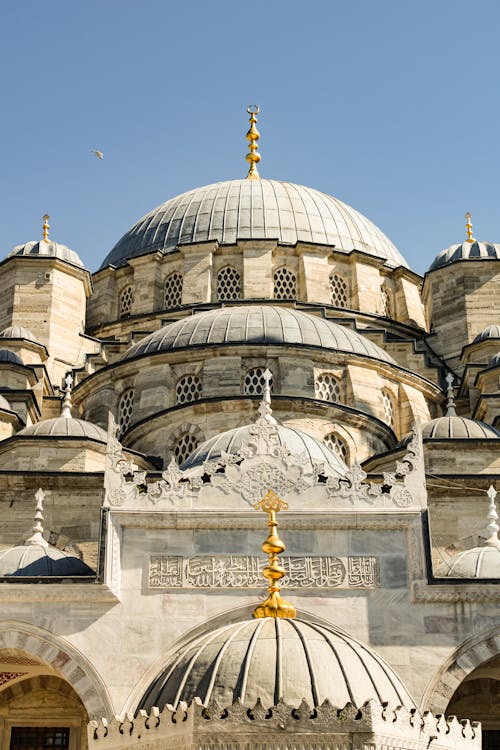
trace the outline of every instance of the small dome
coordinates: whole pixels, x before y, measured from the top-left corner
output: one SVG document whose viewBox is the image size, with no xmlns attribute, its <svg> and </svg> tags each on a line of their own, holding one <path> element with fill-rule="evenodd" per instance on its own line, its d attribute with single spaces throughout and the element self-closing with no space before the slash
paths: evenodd
<svg viewBox="0 0 500 750">
<path fill-rule="evenodd" d="M 190 347 L 220 344 L 239 344 L 292 345 L 316 347 L 349 352 L 396 364 L 394 360 L 380 347 L 367 338 L 348 328 L 316 316 L 289 308 L 266 305 L 240 305 L 202 312 L 168 325 L 149 335 L 127 350 L 123 359 L 129 359 L 135 357 Z"/>
<path fill-rule="evenodd" d="M 432 420 L 423 426 L 422 431 L 422 435 L 424 439 L 432 439 L 436 440 L 447 439 L 498 439 L 500 436 L 500 432 L 490 425 L 480 421 L 458 416 L 443 416 Z"/>
<path fill-rule="evenodd" d="M 24 576 L 28 577 L 51 576 L 94 576 L 95 572 L 80 559 L 54 547 L 35 544 L 26 544 L 13 547 L 0 552 L 0 576 Z"/>
<path fill-rule="evenodd" d="M 103 443 L 107 443 L 107 433 L 100 427 L 90 422 L 79 419 L 61 416 L 59 417 L 43 420 L 27 427 L 19 431 L 15 436 L 28 437 L 57 437 L 88 438 Z"/>
<path fill-rule="evenodd" d="M 9 403 L 6 398 L 2 395 L 0 393 L 0 409 L 5 409 L 11 411 L 12 411 L 12 409 Z"/>
<path fill-rule="evenodd" d="M 9 350 L 5 349 L 0 349 L 0 362 L 16 364 L 17 365 L 23 365 L 23 361 L 19 355 Z"/>
<path fill-rule="evenodd" d="M 482 331 L 474 338 L 473 343 L 478 343 L 485 340 L 490 339 L 500 339 L 500 325 L 496 324 L 493 324 L 488 326 Z"/>
<path fill-rule="evenodd" d="M 252 707 L 260 699 L 266 708 L 276 705 L 279 700 L 296 707 L 304 700 L 311 706 L 318 706 L 328 699 L 334 706 L 343 707 L 348 701 L 359 707 L 369 699 L 413 708 L 414 703 L 400 680 L 386 662 L 374 652 L 335 627 L 316 624 L 299 619 L 264 618 L 230 624 L 192 639 L 175 654 L 166 667 L 145 693 L 138 707 L 149 712 L 154 705 L 161 710 L 167 703 L 176 707 L 181 700 L 189 703 L 197 696 L 205 705 L 215 700 L 222 707 L 228 707 L 239 698 L 245 706 Z"/>
<path fill-rule="evenodd" d="M 119 241 L 103 261 L 101 268 L 124 265 L 129 258 L 159 252 L 166 254 L 173 252 L 181 245 L 217 240 L 221 244 L 233 244 L 239 239 L 270 239 L 286 245 L 294 245 L 298 242 L 325 244 L 347 253 L 357 250 L 382 259 L 391 267 L 408 266 L 399 251 L 381 230 L 363 215 L 340 200 L 314 189 L 290 183 L 266 179 L 253 180 L 242 179 L 216 183 L 195 189 L 171 199 L 153 210 L 137 222 Z"/>
<path fill-rule="evenodd" d="M 30 241 L 24 244 L 19 245 L 13 248 L 7 257 L 18 256 L 25 256 L 29 257 L 36 256 L 54 257 L 80 267 L 84 267 L 83 263 L 76 252 L 64 245 L 51 241 L 40 240 L 38 241 Z"/>
<path fill-rule="evenodd" d="M 297 455 L 305 453 L 311 465 L 313 461 L 325 463 L 335 476 L 344 477 L 348 471 L 348 467 L 341 459 L 318 440 L 301 431 L 288 427 L 276 425 L 279 444 L 289 449 L 291 453 Z M 251 437 L 252 425 L 248 425 L 230 430 L 217 435 L 198 446 L 182 465 L 181 469 L 185 470 L 202 465 L 205 461 L 217 461 L 223 453 L 236 454 L 240 449 Z"/>
<path fill-rule="evenodd" d="M 496 367 L 500 366 L 500 352 L 499 352 L 493 356 L 490 360 L 488 364 L 488 368 L 486 369 L 492 369 Z"/>
<path fill-rule="evenodd" d="M 30 330 L 22 326 L 14 325 L 15 326 L 10 326 L 0 331 L 0 338 L 24 339 L 32 342 L 39 343 L 38 339 L 35 336 Z"/>
<path fill-rule="evenodd" d="M 462 260 L 488 260 L 500 258 L 500 244 L 495 244 L 487 242 L 481 242 L 475 241 L 471 242 L 465 241 L 464 242 L 452 245 L 438 253 L 429 270 L 433 270 L 440 267 Z"/>
<path fill-rule="evenodd" d="M 480 546 L 459 553 L 452 557 L 447 561 L 440 564 L 436 572 L 436 577 L 465 578 L 500 578 L 500 548 L 496 546 Z"/>
</svg>

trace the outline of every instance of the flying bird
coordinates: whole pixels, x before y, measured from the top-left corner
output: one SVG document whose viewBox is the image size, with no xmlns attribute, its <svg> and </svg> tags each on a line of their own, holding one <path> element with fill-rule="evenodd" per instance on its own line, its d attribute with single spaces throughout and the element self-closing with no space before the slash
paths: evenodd
<svg viewBox="0 0 500 750">
<path fill-rule="evenodd" d="M 93 149 L 90 151 L 98 158 L 101 160 L 103 160 L 104 156 L 103 152 L 99 150 Z"/>
</svg>

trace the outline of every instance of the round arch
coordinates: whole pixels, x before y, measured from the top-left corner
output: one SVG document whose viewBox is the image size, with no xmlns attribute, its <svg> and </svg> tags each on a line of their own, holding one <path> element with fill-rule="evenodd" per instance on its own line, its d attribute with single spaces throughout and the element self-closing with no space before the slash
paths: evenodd
<svg viewBox="0 0 500 750">
<path fill-rule="evenodd" d="M 99 719 L 103 717 L 111 717 L 114 713 L 111 699 L 107 690 L 100 677 L 88 659 L 76 649 L 65 641 L 42 628 L 13 620 L 0 622 L 0 649 L 15 649 L 38 658 L 51 667 L 67 681 L 81 700 L 90 719 Z"/>
<path fill-rule="evenodd" d="M 466 677 L 474 670 L 482 664 L 500 653 L 500 624 L 488 630 L 473 636 L 465 641 L 451 654 L 431 680 L 422 698 L 421 709 L 430 710 L 434 713 L 445 713 L 449 702 L 457 689 Z"/>
</svg>

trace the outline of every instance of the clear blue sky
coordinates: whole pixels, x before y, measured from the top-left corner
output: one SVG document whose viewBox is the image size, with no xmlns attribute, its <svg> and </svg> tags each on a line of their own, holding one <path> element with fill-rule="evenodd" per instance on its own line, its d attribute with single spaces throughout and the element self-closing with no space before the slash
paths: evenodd
<svg viewBox="0 0 500 750">
<path fill-rule="evenodd" d="M 500 5 L 497 0 L 412 0 L 299 0 L 172 2 L 165 0 L 27 0 L 2 4 L 0 31 L 2 162 L 1 226 L 4 257 L 15 244 L 40 237 L 42 214 L 51 214 L 51 237 L 77 250 L 88 267 L 93 271 L 118 239 L 143 214 L 174 195 L 196 186 L 246 175 L 246 105 L 255 102 L 262 108 L 259 121 L 262 176 L 305 184 L 335 195 L 367 215 L 389 235 L 415 270 L 423 274 L 438 250 L 464 238 L 464 211 L 471 210 L 476 238 L 500 242 L 498 215 L 500 163 L 499 149 Z M 89 153 L 94 147 L 106 153 L 102 162 Z"/>
</svg>

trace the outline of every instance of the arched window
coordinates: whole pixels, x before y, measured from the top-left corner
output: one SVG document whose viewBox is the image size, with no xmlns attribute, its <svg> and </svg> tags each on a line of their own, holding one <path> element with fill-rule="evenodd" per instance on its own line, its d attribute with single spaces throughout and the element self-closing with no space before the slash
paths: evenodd
<svg viewBox="0 0 500 750">
<path fill-rule="evenodd" d="M 393 313 L 392 314 L 392 309 L 391 296 L 389 290 L 383 286 L 380 293 L 380 314 L 386 317 L 391 318 Z"/>
<path fill-rule="evenodd" d="M 121 292 L 120 297 L 120 318 L 124 318 L 128 317 L 131 313 L 132 307 L 134 300 L 134 292 L 133 287 L 129 285 Z"/>
<path fill-rule="evenodd" d="M 321 373 L 316 377 L 315 384 L 315 397 L 324 401 L 333 402 L 341 402 L 341 387 L 338 379 L 331 373 L 324 372 L 326 373 Z"/>
<path fill-rule="evenodd" d="M 393 397 L 385 389 L 382 393 L 382 400 L 384 417 L 384 421 L 394 430 L 396 423 L 396 414 Z"/>
<path fill-rule="evenodd" d="M 230 266 L 226 266 L 220 270 L 217 276 L 217 301 L 233 301 L 241 299 L 241 280 L 239 272 Z"/>
<path fill-rule="evenodd" d="M 202 383 L 200 378 L 196 375 L 188 374 L 179 379 L 176 385 L 176 404 L 183 404 L 198 400 L 202 397 Z"/>
<path fill-rule="evenodd" d="M 329 277 L 329 282 L 331 297 L 331 304 L 337 307 L 344 308 L 348 308 L 348 291 L 347 284 L 344 278 L 338 274 L 332 272 Z"/>
<path fill-rule="evenodd" d="M 349 451 L 346 443 L 336 432 L 331 432 L 324 437 L 323 441 L 326 447 L 330 449 L 334 453 L 345 462 L 348 463 L 349 461 Z"/>
<path fill-rule="evenodd" d="M 264 391 L 265 381 L 264 373 L 267 368 L 265 367 L 256 367 L 248 370 L 245 376 L 243 385 L 244 395 L 262 395 Z M 273 380 L 271 377 L 270 386 L 271 392 L 273 387 Z"/>
<path fill-rule="evenodd" d="M 296 277 L 290 270 L 285 267 L 280 267 L 274 274 L 274 299 L 281 300 L 296 299 Z"/>
<path fill-rule="evenodd" d="M 164 309 L 173 309 L 180 306 L 182 303 L 183 275 L 177 272 L 173 272 L 166 277 L 164 288 Z"/>
<path fill-rule="evenodd" d="M 134 389 L 130 388 L 123 392 L 120 398 L 118 408 L 118 413 L 119 435 L 123 435 L 130 425 L 133 410 L 134 400 Z"/>
<path fill-rule="evenodd" d="M 173 451 L 176 460 L 179 465 L 183 464 L 187 459 L 191 453 L 195 450 L 199 443 L 198 438 L 193 434 L 186 432 L 180 436 L 175 445 Z"/>
</svg>

